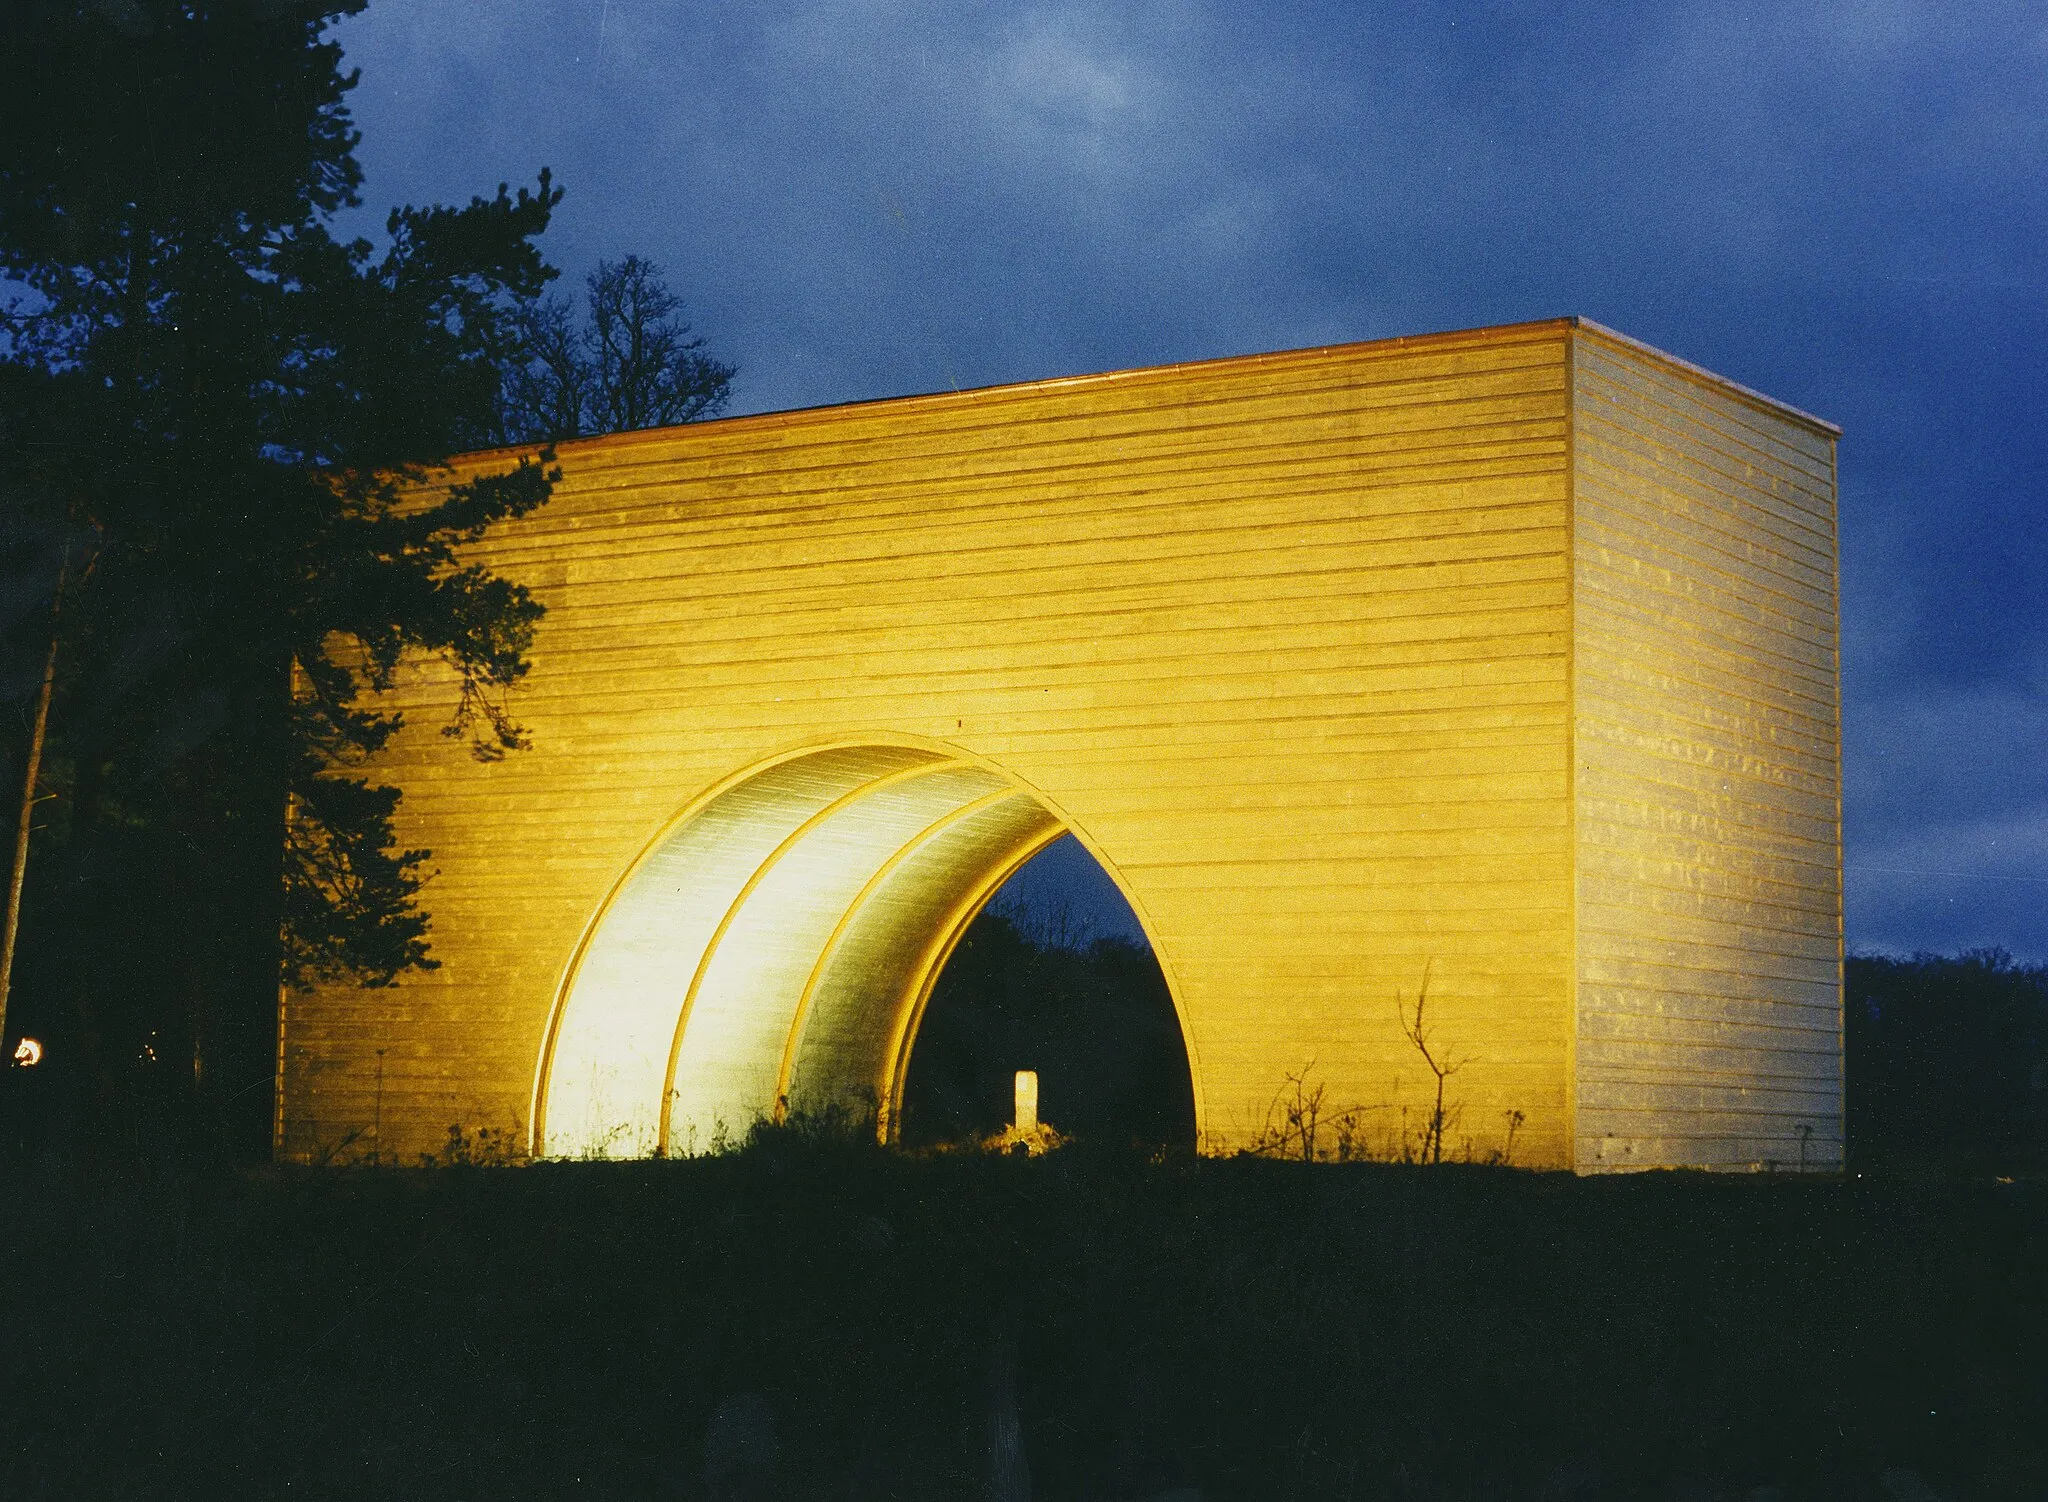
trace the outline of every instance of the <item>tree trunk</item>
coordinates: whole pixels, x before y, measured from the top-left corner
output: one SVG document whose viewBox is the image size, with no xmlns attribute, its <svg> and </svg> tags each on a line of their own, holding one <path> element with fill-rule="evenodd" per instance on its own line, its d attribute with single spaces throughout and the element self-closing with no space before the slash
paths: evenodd
<svg viewBox="0 0 2048 1502">
<path fill-rule="evenodd" d="M 59 571 L 52 604 L 49 648 L 39 689 L 25 768 L 23 787 L 3 932 L 0 936 L 0 1039 L 4 1039 L 6 1016 L 35 807 L 38 800 L 36 793 L 56 673 L 63 599 L 69 573 L 70 553 L 68 543 Z"/>
<path fill-rule="evenodd" d="M 237 1161 L 258 1161 L 270 1152 L 274 1109 L 283 853 L 289 772 L 289 670 L 286 666 L 273 671 L 247 671 L 233 689 L 236 808 L 213 853 L 224 898 L 219 910 L 224 924 L 212 934 L 198 968 L 192 1003 L 194 1080 L 219 1150 Z"/>
</svg>

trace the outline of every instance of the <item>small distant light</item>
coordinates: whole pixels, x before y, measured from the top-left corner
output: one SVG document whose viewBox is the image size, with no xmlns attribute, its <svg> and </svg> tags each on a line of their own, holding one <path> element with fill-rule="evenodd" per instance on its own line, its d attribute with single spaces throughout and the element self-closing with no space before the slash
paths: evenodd
<svg viewBox="0 0 2048 1502">
<path fill-rule="evenodd" d="M 43 1054 L 43 1047 L 39 1041 L 33 1038 L 22 1037 L 12 1055 L 13 1061 L 17 1066 L 30 1067 L 37 1065 L 41 1061 Z"/>
</svg>

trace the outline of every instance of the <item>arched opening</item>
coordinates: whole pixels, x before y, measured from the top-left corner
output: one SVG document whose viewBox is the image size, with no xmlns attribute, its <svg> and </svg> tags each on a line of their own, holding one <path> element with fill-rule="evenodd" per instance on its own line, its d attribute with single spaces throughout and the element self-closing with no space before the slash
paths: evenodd
<svg viewBox="0 0 2048 1502">
<path fill-rule="evenodd" d="M 1126 1146 L 1192 1148 L 1196 1139 L 1192 1080 L 1171 993 L 1144 931 L 1113 881 L 1075 839 L 1066 835 L 1047 846 L 1011 878 L 972 922 L 936 980 L 914 1039 L 898 1121 L 901 1142 L 913 1148 L 988 1139 L 1015 1122 L 1015 1077 L 1021 1069 L 1033 1073 L 1037 1117 L 1064 1137 Z"/>
<path fill-rule="evenodd" d="M 867 743 L 792 755 L 733 779 L 698 801 L 652 842 L 606 900 L 587 932 L 563 982 L 536 1081 L 534 1151 L 545 1156 L 630 1157 L 701 1152 L 781 1110 L 871 1112 L 884 1136 L 896 1130 L 911 1046 L 936 979 L 971 921 L 1008 878 L 1067 830 L 1041 799 L 1002 772 L 932 747 Z"/>
</svg>

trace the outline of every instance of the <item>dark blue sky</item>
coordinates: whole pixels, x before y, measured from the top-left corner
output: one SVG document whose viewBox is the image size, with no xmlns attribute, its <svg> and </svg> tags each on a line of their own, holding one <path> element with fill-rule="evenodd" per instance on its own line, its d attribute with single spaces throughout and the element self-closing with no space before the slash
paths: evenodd
<svg viewBox="0 0 2048 1502">
<path fill-rule="evenodd" d="M 353 97 L 368 177 L 366 231 L 392 202 L 461 199 L 550 165 L 568 192 L 547 248 L 573 278 L 599 257 L 636 252 L 662 262 L 716 353 L 741 365 L 736 411 L 756 411 L 1575 313 L 1587 315 L 1842 424 L 1849 939 L 1854 947 L 1902 950 L 1995 944 L 2048 960 L 2048 420 L 2048 11 L 2038 5 L 1839 0 L 1779 5 L 1077 3 L 569 0 L 488 6 L 439 0 L 383 0 L 338 32 L 364 79 Z"/>
</svg>

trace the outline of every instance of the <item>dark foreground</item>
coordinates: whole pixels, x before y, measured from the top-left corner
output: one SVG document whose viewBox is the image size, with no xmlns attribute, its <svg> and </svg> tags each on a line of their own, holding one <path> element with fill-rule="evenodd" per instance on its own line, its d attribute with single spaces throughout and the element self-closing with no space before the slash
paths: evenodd
<svg viewBox="0 0 2048 1502">
<path fill-rule="evenodd" d="M 1040 1160 L 904 1159 L 786 1134 L 721 1159 L 672 1164 L 188 1174 L 18 1166 L 1 1170 L 0 1496 L 982 1498 L 1008 1390 L 1033 1498 L 1861 1498 L 2047 1496 L 2048 1208 L 2032 1186 L 1654 1177 L 1594 1181 L 1493 1171 L 1232 1161 L 1153 1164 L 1074 1149 Z"/>
</svg>

